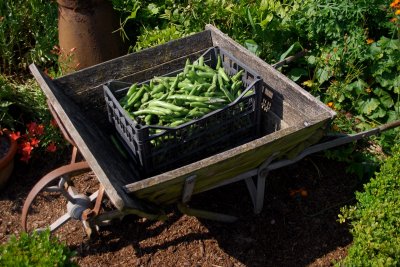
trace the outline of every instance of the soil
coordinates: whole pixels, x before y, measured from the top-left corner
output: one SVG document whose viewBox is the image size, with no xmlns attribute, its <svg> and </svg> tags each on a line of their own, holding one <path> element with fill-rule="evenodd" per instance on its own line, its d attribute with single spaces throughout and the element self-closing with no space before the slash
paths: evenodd
<svg viewBox="0 0 400 267">
<path fill-rule="evenodd" d="M 79 222 L 69 222 L 54 233 L 64 242 L 77 252 L 76 262 L 82 266 L 330 266 L 346 256 L 346 251 L 352 241 L 348 226 L 337 221 L 341 206 L 355 203 L 354 192 L 361 189 L 360 179 L 345 173 L 345 165 L 334 161 L 328 161 L 320 155 L 314 155 L 303 160 L 296 164 L 271 172 L 267 181 L 264 208 L 260 214 L 253 214 L 252 204 L 244 182 L 236 183 L 193 196 L 190 207 L 207 210 L 238 216 L 238 220 L 233 223 L 221 223 L 180 214 L 174 206 L 165 207 L 169 219 L 165 221 L 152 221 L 128 215 L 123 219 L 103 228 L 89 240 Z M 5 243 L 12 234 L 18 235 L 22 229 L 20 225 L 21 209 L 27 195 L 36 182 L 45 174 L 59 166 L 68 163 L 67 156 L 63 159 L 40 159 L 32 162 L 28 165 L 18 163 L 8 185 L 0 194 L 0 243 Z M 62 214 L 66 201 L 51 201 L 51 196 L 41 199 L 34 211 L 43 214 L 45 219 Z M 74 177 L 77 185 L 88 194 L 93 193 L 98 182 L 92 172 Z M 35 212 L 32 216 L 35 223 L 41 223 Z"/>
</svg>

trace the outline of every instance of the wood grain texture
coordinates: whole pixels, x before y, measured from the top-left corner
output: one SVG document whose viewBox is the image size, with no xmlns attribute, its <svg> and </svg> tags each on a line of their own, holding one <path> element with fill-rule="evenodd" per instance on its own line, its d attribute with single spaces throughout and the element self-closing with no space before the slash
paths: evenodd
<svg viewBox="0 0 400 267">
<path fill-rule="evenodd" d="M 232 40 L 213 26 L 208 25 L 206 29 L 210 30 L 214 46 L 222 47 L 239 60 L 258 73 L 265 82 L 266 92 L 269 96 L 272 104 L 270 110 L 272 114 L 264 113 L 261 121 L 266 122 L 273 121 L 277 126 L 277 131 L 271 133 L 270 127 L 267 135 L 254 141 L 181 168 L 125 186 L 125 190 L 139 198 L 143 198 L 158 204 L 174 202 L 182 195 L 183 181 L 190 175 L 197 175 L 194 193 L 199 192 L 220 182 L 256 167 L 275 152 L 280 152 L 281 156 L 286 155 L 294 156 L 304 148 L 318 141 L 322 134 L 321 128 L 335 116 L 334 112 L 279 72 Z M 276 122 L 280 119 L 282 123 Z"/>
<path fill-rule="evenodd" d="M 115 207 L 121 210 L 126 207 L 135 208 L 142 210 L 146 208 L 142 205 L 135 202 L 122 190 L 122 185 L 136 181 L 134 171 L 129 168 L 126 161 L 111 144 L 110 139 L 98 128 L 94 122 L 83 116 L 79 108 L 67 96 L 63 94 L 59 88 L 55 87 L 51 80 L 32 63 L 30 69 L 57 114 L 84 157 L 100 182 L 105 188 L 106 193 Z"/>
<path fill-rule="evenodd" d="M 232 178 L 246 171 L 256 168 L 265 160 L 274 153 L 278 152 L 281 157 L 291 153 L 290 151 L 300 144 L 309 145 L 318 140 L 313 140 L 314 135 L 322 136 L 318 132 L 327 121 L 320 121 L 308 127 L 298 125 L 281 130 L 235 148 L 202 160 L 198 162 L 146 179 L 124 186 L 125 190 L 139 198 L 148 200 L 154 203 L 161 204 L 174 202 L 181 198 L 184 181 L 189 176 L 196 175 L 196 183 L 192 194 L 203 191 L 224 180 Z"/>
<path fill-rule="evenodd" d="M 273 153 L 279 152 L 281 156 L 292 156 L 319 139 L 323 133 L 322 127 L 334 117 L 335 113 L 302 89 L 296 84 L 212 26 L 208 25 L 205 31 L 197 34 L 109 61 L 57 79 L 52 81 L 33 65 L 29 67 L 83 155 L 104 187 L 112 202 L 119 210 L 128 207 L 147 211 L 149 202 L 160 205 L 181 200 L 184 181 L 188 176 L 197 175 L 194 193 L 206 190 L 223 181 L 244 172 L 255 168 Z M 137 82 L 149 79 L 156 75 L 161 75 L 183 66 L 187 57 L 194 59 L 211 46 L 220 46 L 249 67 L 258 72 L 265 82 L 266 108 L 262 116 L 262 122 L 274 125 L 263 125 L 264 136 L 253 141 L 199 161 L 165 173 L 139 181 L 139 177 L 128 161 L 120 156 L 107 135 L 114 132 L 112 125 L 108 123 L 103 94 L 102 85 L 110 80 Z"/>
</svg>

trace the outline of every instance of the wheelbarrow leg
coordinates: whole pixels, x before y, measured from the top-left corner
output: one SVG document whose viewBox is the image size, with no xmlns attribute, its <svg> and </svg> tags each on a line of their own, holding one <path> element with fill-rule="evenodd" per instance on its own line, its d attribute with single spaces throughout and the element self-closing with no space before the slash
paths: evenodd
<svg viewBox="0 0 400 267">
<path fill-rule="evenodd" d="M 193 175 L 186 178 L 182 194 L 182 201 L 176 205 L 181 213 L 191 216 L 218 221 L 225 222 L 235 222 L 237 219 L 237 217 L 225 214 L 208 211 L 204 210 L 196 209 L 188 207 L 187 203 L 189 202 L 193 193 L 194 188 L 197 176 Z"/>
<path fill-rule="evenodd" d="M 259 214 L 262 210 L 264 202 L 265 190 L 265 181 L 267 177 L 269 172 L 269 168 L 268 167 L 272 161 L 273 160 L 274 160 L 279 153 L 275 153 L 271 156 L 258 167 L 257 172 L 256 181 L 256 185 L 253 177 L 249 177 L 245 179 L 246 184 L 253 204 L 253 210 L 255 214 Z"/>
</svg>

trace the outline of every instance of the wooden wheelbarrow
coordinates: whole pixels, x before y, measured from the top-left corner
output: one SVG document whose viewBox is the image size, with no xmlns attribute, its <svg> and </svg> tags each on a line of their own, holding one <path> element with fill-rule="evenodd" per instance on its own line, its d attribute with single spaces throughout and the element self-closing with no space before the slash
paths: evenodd
<svg viewBox="0 0 400 267">
<path fill-rule="evenodd" d="M 52 232 L 71 219 L 81 220 L 89 236 L 94 227 L 108 223 L 112 220 L 132 214 L 151 219 L 164 219 L 163 207 L 176 202 L 180 211 L 186 214 L 223 221 L 234 221 L 235 217 L 228 215 L 190 208 L 187 204 L 193 195 L 235 182 L 245 181 L 253 203 L 255 213 L 260 213 L 263 206 L 265 187 L 265 181 L 269 171 L 289 165 L 310 154 L 357 140 L 400 125 L 400 121 L 357 134 L 339 136 L 328 142 L 318 143 L 325 134 L 325 128 L 335 116 L 335 112 L 305 91 L 274 68 L 245 49 L 213 26 L 207 25 L 205 31 L 152 48 L 128 55 L 52 80 L 34 65 L 30 66 L 31 71 L 47 97 L 49 106 L 65 137 L 73 146 L 73 150 L 71 163 L 56 169 L 43 177 L 34 187 L 27 197 L 22 213 L 22 225 L 25 231 L 39 230 L 48 226 Z M 147 80 L 156 75 L 162 75 L 184 66 L 186 59 L 194 60 L 211 47 L 221 47 L 256 71 L 263 80 L 263 97 L 261 117 L 261 135 L 249 142 L 169 171 L 143 179 L 130 161 L 120 153 L 109 137 L 115 133 L 113 126 L 109 123 L 105 107 L 102 85 L 111 80 L 127 82 L 139 82 Z M 38 220 L 30 220 L 31 215 L 40 213 L 40 207 L 34 206 L 34 200 L 42 193 L 64 196 L 66 200 L 66 212 L 38 226 Z M 85 192 L 78 192 L 72 181 L 74 174 L 93 171 L 99 183 L 98 189 L 88 196 Z M 114 208 L 108 212 L 100 208 L 106 195 Z M 75 162 L 78 150 L 85 161 Z M 275 65 L 280 66 L 290 59 Z"/>
</svg>

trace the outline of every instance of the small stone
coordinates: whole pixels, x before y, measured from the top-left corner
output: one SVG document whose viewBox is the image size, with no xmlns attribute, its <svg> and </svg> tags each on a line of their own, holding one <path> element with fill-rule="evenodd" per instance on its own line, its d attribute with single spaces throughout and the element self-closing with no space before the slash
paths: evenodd
<svg viewBox="0 0 400 267">
<path fill-rule="evenodd" d="M 274 225 L 276 222 L 273 218 L 270 222 L 271 225 Z"/>
<path fill-rule="evenodd" d="M 13 224 L 12 223 L 11 221 L 7 223 L 7 227 L 9 227 Z"/>
</svg>

